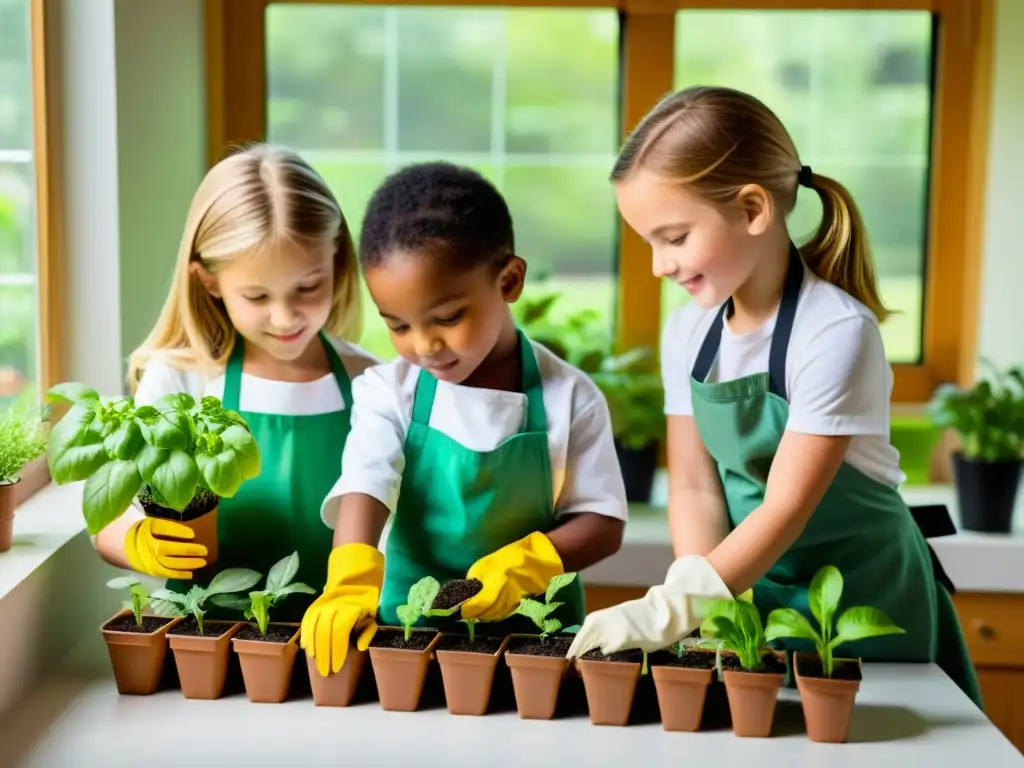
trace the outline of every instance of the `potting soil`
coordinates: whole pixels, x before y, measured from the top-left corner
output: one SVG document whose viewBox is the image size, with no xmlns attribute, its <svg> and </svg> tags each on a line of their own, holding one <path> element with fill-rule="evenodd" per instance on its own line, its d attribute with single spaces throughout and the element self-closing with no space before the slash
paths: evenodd
<svg viewBox="0 0 1024 768">
<path fill-rule="evenodd" d="M 371 642 L 369 647 L 378 648 L 389 648 L 422 651 L 428 646 L 435 636 L 435 632 L 413 632 L 407 643 L 404 638 L 404 633 L 399 631 L 378 631 Z"/>
<path fill-rule="evenodd" d="M 468 636 L 450 635 L 444 634 L 436 647 L 437 650 L 472 652 L 484 654 L 492 654 L 498 651 L 503 640 L 502 638 L 482 637 L 476 637 L 474 642 L 470 643 Z"/>
<path fill-rule="evenodd" d="M 470 579 L 468 580 L 457 580 L 451 581 L 442 586 L 431 605 L 432 609 L 446 610 L 460 604 L 480 592 L 484 586 L 479 579 Z"/>
<path fill-rule="evenodd" d="M 134 615 L 130 615 L 116 617 L 104 625 L 103 629 L 113 631 L 126 632 L 144 634 L 149 634 L 159 629 L 171 621 L 171 618 L 151 616 L 143 616 L 141 626 L 137 624 Z"/>
<path fill-rule="evenodd" d="M 275 625 L 270 624 L 265 635 L 260 633 L 258 627 L 253 625 L 242 628 L 234 637 L 240 640 L 250 640 L 281 643 L 287 643 L 296 632 L 297 627 Z"/>
</svg>

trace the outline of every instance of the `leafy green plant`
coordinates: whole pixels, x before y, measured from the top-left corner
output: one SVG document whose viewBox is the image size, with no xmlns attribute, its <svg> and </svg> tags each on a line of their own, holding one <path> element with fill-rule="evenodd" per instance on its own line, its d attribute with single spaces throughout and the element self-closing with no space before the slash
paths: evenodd
<svg viewBox="0 0 1024 768">
<path fill-rule="evenodd" d="M 244 611 L 244 618 L 250 621 L 255 620 L 260 634 L 265 636 L 270 619 L 270 610 L 283 598 L 293 593 L 317 594 L 313 588 L 301 582 L 292 582 L 299 569 L 299 552 L 295 552 L 277 562 L 269 571 L 264 589 L 250 592 L 247 600 L 235 594 L 215 594 L 210 599 L 213 604 L 226 608 Z"/>
<path fill-rule="evenodd" d="M 1005 371 L 998 370 L 990 361 L 981 360 L 991 374 L 990 379 L 982 378 L 970 389 L 962 389 L 950 384 L 944 385 L 937 390 L 928 408 L 929 415 L 937 427 L 954 429 L 962 438 L 964 458 L 977 461 L 990 462 L 1021 459 L 1024 454 L 1024 371 L 1020 368 L 1011 368 Z"/>
<path fill-rule="evenodd" d="M 804 615 L 793 608 L 778 608 L 769 612 L 765 634 L 769 639 L 800 638 L 811 640 L 814 644 L 826 677 L 831 677 L 833 672 L 833 651 L 838 645 L 881 635 L 903 634 L 905 630 L 895 624 L 887 614 L 873 607 L 859 606 L 848 608 L 832 623 L 838 609 L 844 584 L 842 575 L 835 566 L 827 565 L 817 571 L 811 582 L 809 590 L 809 602 L 811 611 L 821 631 L 817 632 Z"/>
<path fill-rule="evenodd" d="M 43 426 L 45 410 L 28 400 L 20 399 L 8 408 L 0 418 L 0 485 L 14 484 L 18 482 L 20 473 L 25 465 L 39 457 L 46 448 Z"/>
<path fill-rule="evenodd" d="M 134 575 L 128 575 L 111 579 L 106 583 L 109 588 L 117 590 L 128 589 L 130 593 L 130 598 L 122 603 L 123 608 L 131 609 L 137 625 L 142 626 L 142 612 L 152 599 L 145 585 Z"/>
<path fill-rule="evenodd" d="M 704 617 L 700 626 L 701 646 L 714 649 L 716 653 L 716 666 L 721 676 L 721 653 L 724 649 L 735 654 L 744 671 L 759 671 L 763 666 L 763 657 L 772 652 L 766 643 L 773 639 L 766 635 L 760 614 L 753 602 L 741 595 L 737 600 L 701 600 L 699 610 Z"/>
<path fill-rule="evenodd" d="M 549 583 L 544 596 L 544 602 L 525 597 L 516 609 L 513 615 L 522 615 L 527 617 L 540 629 L 540 641 L 545 641 L 549 635 L 559 631 L 562 627 L 561 621 L 549 615 L 565 603 L 561 602 L 553 602 L 555 597 L 559 591 L 573 582 L 578 575 L 574 572 L 569 572 L 554 576 Z"/>
<path fill-rule="evenodd" d="M 200 634 L 203 634 L 203 619 L 205 615 L 204 603 L 215 595 L 236 593 L 251 589 L 260 579 L 262 575 L 253 570 L 241 568 L 223 570 L 215 576 L 206 588 L 194 584 L 184 595 L 165 588 L 158 590 L 151 595 L 151 605 L 157 614 L 163 616 L 185 616 L 190 614 L 196 619 Z"/>
<path fill-rule="evenodd" d="M 411 637 L 413 627 L 420 618 L 429 615 L 440 616 L 449 615 L 455 611 L 451 609 L 430 609 L 431 605 L 440 590 L 440 584 L 435 578 L 428 576 L 421 579 L 411 586 L 407 595 L 406 603 L 397 607 L 396 612 L 400 623 L 404 631 L 404 639 L 407 643 Z"/>
<path fill-rule="evenodd" d="M 49 433 L 48 462 L 54 482 L 61 484 L 85 480 L 83 510 L 89 534 L 96 534 L 124 512 L 141 491 L 159 505 L 182 513 L 197 495 L 206 492 L 222 497 L 232 497 L 244 481 L 259 475 L 261 463 L 257 445 L 247 425 L 237 412 L 224 409 L 218 399 L 208 395 L 197 404 L 189 394 L 170 394 L 150 406 L 136 406 L 132 397 L 102 398 L 95 391 L 79 383 L 63 383 L 49 390 L 48 401 L 71 403 L 71 407 Z"/>
</svg>

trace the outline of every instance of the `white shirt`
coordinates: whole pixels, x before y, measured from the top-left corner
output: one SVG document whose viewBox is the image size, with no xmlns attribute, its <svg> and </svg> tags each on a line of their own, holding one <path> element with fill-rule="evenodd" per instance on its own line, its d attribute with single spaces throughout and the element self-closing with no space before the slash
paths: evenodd
<svg viewBox="0 0 1024 768">
<path fill-rule="evenodd" d="M 627 507 L 624 486 L 615 450 L 608 406 L 602 393 L 590 378 L 537 343 L 533 343 L 542 383 L 553 486 L 552 491 L 556 516 L 589 512 L 627 520 Z M 324 502 L 322 516 L 327 526 L 335 527 L 341 495 L 360 492 L 378 500 L 393 513 L 397 505 L 404 466 L 404 444 L 411 417 L 420 368 L 400 358 L 367 370 L 353 385 L 352 429 L 344 452 L 341 477 Z M 439 381 L 428 425 L 473 451 L 491 451 L 525 426 L 527 398 L 523 393 L 472 388 Z"/>
<path fill-rule="evenodd" d="M 251 412 L 284 415 L 316 415 L 346 410 L 343 399 L 332 372 L 311 382 L 291 382 L 270 380 L 242 372 L 239 410 Z M 147 366 L 140 381 L 134 398 L 137 405 L 147 405 L 168 394 L 187 393 L 197 400 L 208 395 L 223 399 L 225 377 L 223 372 L 212 378 L 200 372 L 179 370 L 164 362 L 152 361 Z M 378 360 L 355 345 L 341 340 L 330 338 L 350 378 L 354 379 Z"/>
<path fill-rule="evenodd" d="M 809 434 L 852 437 L 844 461 L 882 484 L 897 486 L 906 479 L 899 466 L 899 453 L 890 443 L 890 401 L 893 379 L 876 318 L 866 307 L 843 290 L 817 277 L 806 267 L 787 355 L 786 383 L 789 412 L 786 430 Z M 663 330 L 661 353 L 666 415 L 692 415 L 690 380 L 695 359 L 719 308 L 703 309 L 693 302 L 672 312 Z M 708 382 L 728 381 L 768 370 L 770 346 L 776 319 L 775 315 L 759 328 L 744 334 L 733 333 L 725 319 L 718 356 L 708 376 Z"/>
</svg>

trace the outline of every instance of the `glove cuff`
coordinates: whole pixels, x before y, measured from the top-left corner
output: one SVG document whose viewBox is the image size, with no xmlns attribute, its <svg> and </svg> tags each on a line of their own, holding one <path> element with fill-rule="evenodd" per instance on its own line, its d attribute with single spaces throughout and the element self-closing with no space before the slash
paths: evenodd
<svg viewBox="0 0 1024 768">
<path fill-rule="evenodd" d="M 384 555 L 375 547 L 360 542 L 353 542 L 335 547 L 329 557 L 326 589 L 348 583 L 358 582 L 373 585 L 380 588 L 383 581 Z"/>
<path fill-rule="evenodd" d="M 564 573 L 564 569 L 560 555 L 546 534 L 538 531 L 531 534 L 521 540 L 523 547 L 530 551 L 540 563 L 539 570 L 548 581 L 554 576 Z"/>
</svg>

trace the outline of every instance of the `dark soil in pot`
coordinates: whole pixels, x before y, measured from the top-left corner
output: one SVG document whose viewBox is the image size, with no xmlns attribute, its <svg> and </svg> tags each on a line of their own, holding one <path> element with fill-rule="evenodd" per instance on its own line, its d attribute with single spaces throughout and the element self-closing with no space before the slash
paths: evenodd
<svg viewBox="0 0 1024 768">
<path fill-rule="evenodd" d="M 724 679 L 732 720 L 733 733 L 742 737 L 769 737 L 771 732 L 778 694 L 787 672 L 785 661 L 781 654 L 771 653 L 764 656 L 761 670 L 750 672 L 743 670 L 737 658 L 731 654 L 723 654 L 722 661 Z"/>
<path fill-rule="evenodd" d="M 550 637 L 543 641 L 536 638 L 520 638 L 510 641 L 508 651 L 509 655 L 523 655 L 560 658 L 564 658 L 572 643 L 573 637 Z"/>
<path fill-rule="evenodd" d="M 370 644 L 369 653 L 382 709 L 389 711 L 413 711 L 418 710 L 432 657 L 434 648 L 441 635 L 434 628 L 414 629 L 407 642 L 402 628 L 380 627 Z"/>
<path fill-rule="evenodd" d="M 649 657 L 650 672 L 655 689 L 663 728 L 667 731 L 693 732 L 699 730 L 703 720 L 708 690 L 715 678 L 715 656 L 714 652 L 688 650 L 680 656 L 669 652 L 657 652 Z"/>
<path fill-rule="evenodd" d="M 841 743 L 846 741 L 862 676 L 862 669 L 858 659 L 833 659 L 833 676 L 826 679 L 820 659 L 814 654 L 795 653 L 793 666 L 796 685 L 800 695 L 808 737 L 812 742 L 829 743 Z"/>
<path fill-rule="evenodd" d="M 237 622 L 223 621 L 204 621 L 202 633 L 195 618 L 190 616 L 173 627 L 169 633 L 169 643 L 177 669 L 182 695 L 189 699 L 217 699 L 223 695 L 230 657 L 230 640 L 235 631 L 243 625 Z"/>
<path fill-rule="evenodd" d="M 472 643 L 467 636 L 443 634 L 436 647 L 437 652 L 444 651 L 486 654 L 494 654 L 500 649 L 504 642 L 503 638 L 485 637 L 476 637 Z"/>
<path fill-rule="evenodd" d="M 124 695 L 149 695 L 155 692 L 160 685 L 168 648 L 167 633 L 181 619 L 150 616 L 143 616 L 140 627 L 130 610 L 120 612 L 102 625 L 101 632 L 105 640 L 118 692 Z"/>
<path fill-rule="evenodd" d="M 247 697 L 254 703 L 280 703 L 286 699 L 291 686 L 295 659 L 298 649 L 298 624 L 280 623 L 269 623 L 266 634 L 261 634 L 256 626 L 252 624 L 243 627 L 232 637 L 231 641 L 240 663 Z"/>
<path fill-rule="evenodd" d="M 269 624 L 265 634 L 260 633 L 258 627 L 254 625 L 245 626 L 236 633 L 235 639 L 240 640 L 270 643 L 287 643 L 295 633 L 295 626 L 287 625 L 281 625 Z"/>
<path fill-rule="evenodd" d="M 203 621 L 203 630 L 200 633 L 198 622 L 193 616 L 188 616 L 169 631 L 169 636 L 189 636 L 209 638 L 217 638 L 228 632 L 232 628 L 239 622 L 220 620 Z"/>
<path fill-rule="evenodd" d="M 195 536 L 192 542 L 206 546 L 207 554 L 204 558 L 207 564 L 207 569 L 216 562 L 218 556 L 217 511 L 220 498 L 208 491 L 200 490 L 182 512 L 162 506 L 153 499 L 149 487 L 144 486 L 139 496 L 139 500 L 147 517 L 172 520 L 184 524 L 195 532 Z"/>
<path fill-rule="evenodd" d="M 431 605 L 432 609 L 446 610 L 465 601 L 479 593 L 483 587 L 482 581 L 476 579 L 458 580 L 451 581 L 442 586 Z"/>
<path fill-rule="evenodd" d="M 521 719 L 550 719 L 554 717 L 559 701 L 559 694 L 569 666 L 569 661 L 566 656 L 573 639 L 572 637 L 550 637 L 543 641 L 536 637 L 512 637 L 509 642 L 504 656 L 511 674 L 517 709 Z"/>
<path fill-rule="evenodd" d="M 495 674 L 500 656 L 508 641 L 495 638 L 477 638 L 471 643 L 468 637 L 456 635 L 442 635 L 435 648 L 442 679 L 447 709 L 450 714 L 478 716 L 485 714 L 489 707 Z"/>
<path fill-rule="evenodd" d="M 576 663 L 582 677 L 586 694 L 590 720 L 595 725 L 625 726 L 629 720 L 643 661 L 643 653 L 637 649 L 605 654 L 595 649 L 581 656 Z"/>
</svg>

